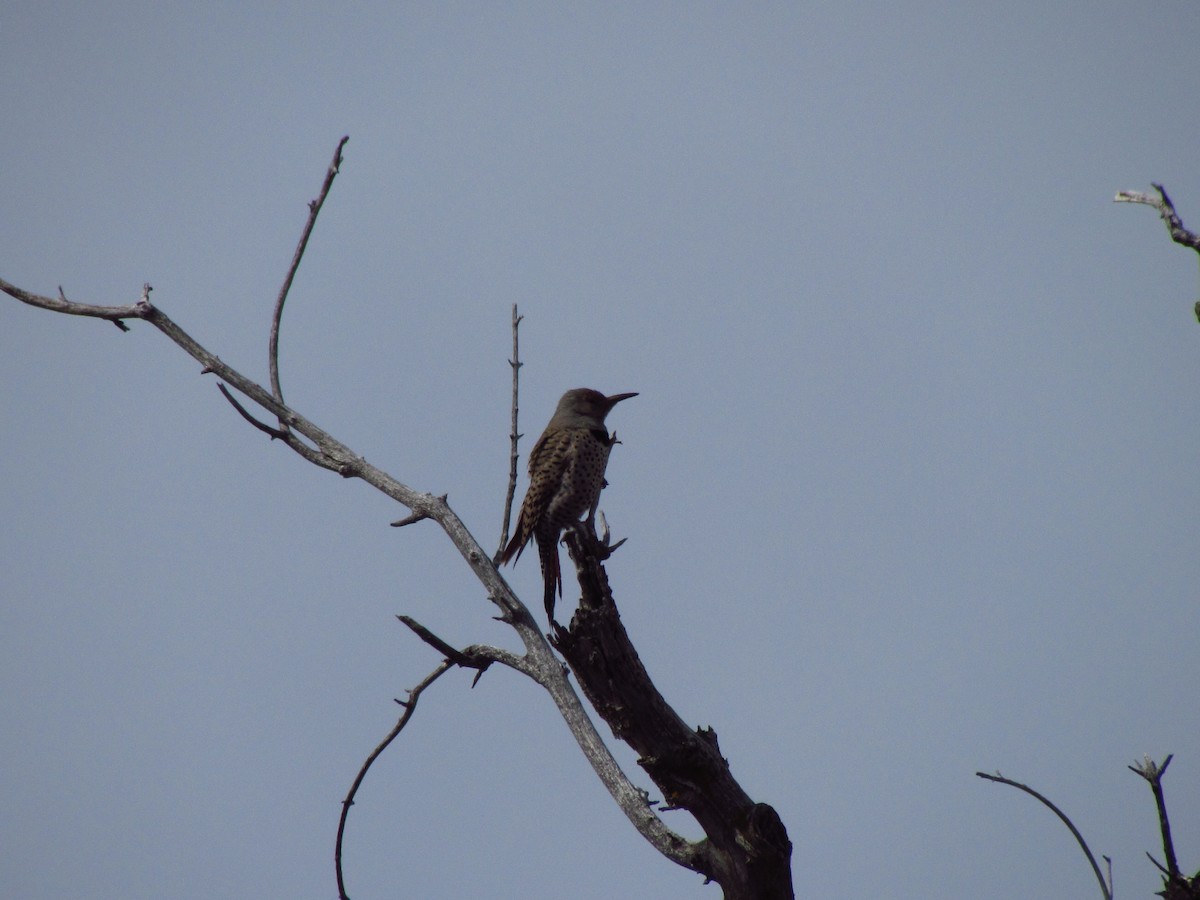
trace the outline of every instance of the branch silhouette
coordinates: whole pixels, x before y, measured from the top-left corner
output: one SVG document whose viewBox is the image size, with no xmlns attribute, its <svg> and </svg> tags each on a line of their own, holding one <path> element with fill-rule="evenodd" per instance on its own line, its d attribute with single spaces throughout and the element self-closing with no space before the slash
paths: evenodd
<svg viewBox="0 0 1200 900">
<path fill-rule="evenodd" d="M 476 680 L 495 662 L 527 676 L 547 691 L 587 760 L 632 825 L 664 857 L 721 884 L 728 900 L 791 898 L 790 845 L 779 817 L 769 805 L 753 803 L 733 780 L 711 730 L 687 728 L 653 688 L 623 629 L 610 631 L 617 614 L 602 563 L 616 546 L 574 534 L 570 544 L 584 597 L 579 627 L 557 628 L 555 638 L 587 692 L 617 736 L 633 746 L 655 750 L 639 762 L 669 799 L 667 808 L 689 808 L 707 831 L 706 839 L 690 842 L 666 826 L 646 794 L 621 770 L 572 687 L 566 669 L 530 613 L 499 572 L 493 560 L 450 507 L 446 495 L 417 490 L 375 466 L 284 401 L 278 371 L 278 336 L 283 307 L 320 211 L 342 164 L 346 136 L 338 142 L 318 198 L 310 204 L 310 213 L 274 308 L 268 358 L 270 391 L 222 361 L 150 301 L 150 284 L 144 286 L 139 300 L 119 307 L 69 301 L 60 287 L 57 297 L 36 294 L 0 279 L 0 290 L 24 303 L 58 313 L 105 319 L 128 332 L 131 319 L 150 324 L 200 364 L 200 373 L 218 376 L 218 389 L 246 422 L 317 466 L 366 483 L 406 508 L 409 514 L 392 524 L 398 526 L 430 520 L 442 529 L 481 584 L 502 621 L 517 633 L 525 651 L 520 654 L 478 644 L 459 650 L 411 618 L 400 617 L 404 625 L 444 658 L 407 696 L 399 721 L 363 762 L 342 805 L 334 854 L 339 896 L 347 897 L 342 858 L 348 816 L 370 767 L 411 721 L 422 693 L 453 666 L 477 669 Z M 519 348 L 518 327 L 521 320 L 515 304 L 512 311 L 512 415 L 510 469 L 504 528 L 506 535 L 516 479 Z M 601 682 L 606 679 L 626 699 L 633 684 L 652 705 L 621 711 L 607 701 Z M 607 637 L 596 644 L 585 611 L 603 610 Z M 646 742 L 643 735 L 669 719 L 671 727 L 655 742 Z M 262 421 L 251 412 L 254 405 L 277 421 L 277 428 Z M 600 655 L 586 656 L 585 647 L 599 649 Z M 652 714 L 656 720 L 628 721 Z"/>
</svg>

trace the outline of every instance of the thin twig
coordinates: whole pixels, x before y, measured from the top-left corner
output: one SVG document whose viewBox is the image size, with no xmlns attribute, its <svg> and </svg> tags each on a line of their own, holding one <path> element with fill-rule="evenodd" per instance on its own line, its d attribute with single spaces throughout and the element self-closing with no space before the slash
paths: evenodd
<svg viewBox="0 0 1200 900">
<path fill-rule="evenodd" d="M 77 303 L 66 298 L 63 289 L 59 285 L 57 298 L 31 293 L 0 278 L 0 290 L 29 305 L 65 314 L 99 318 L 115 322 L 121 322 L 121 320 L 142 318 L 140 303 L 135 303 L 122 306 L 105 306 Z"/>
<path fill-rule="evenodd" d="M 410 721 L 422 692 L 453 666 L 477 669 L 472 688 L 476 685 L 484 672 L 496 661 L 532 677 L 536 674 L 534 664 L 527 658 L 499 648 L 479 645 L 472 645 L 462 650 L 457 649 L 408 616 L 400 615 L 396 617 L 425 642 L 436 649 L 446 658 L 414 688 L 409 691 L 407 700 L 396 700 L 405 709 L 396 725 L 364 761 L 342 805 L 335 847 L 335 865 L 340 900 L 349 900 L 345 890 L 342 863 L 344 836 L 349 810 L 368 770 Z"/>
<path fill-rule="evenodd" d="M 1112 900 L 1112 893 L 1110 885 L 1105 882 L 1104 876 L 1086 842 L 1078 830 L 1067 816 L 1052 802 L 1040 793 L 1024 784 L 1003 777 L 998 774 L 992 775 L 977 771 L 977 776 L 990 781 L 1009 785 L 1025 792 L 1036 798 L 1056 814 L 1068 828 L 1085 854 L 1101 887 L 1105 900 Z"/>
<path fill-rule="evenodd" d="M 510 521 L 518 474 L 519 441 L 522 436 L 518 431 L 519 370 L 522 365 L 519 356 L 519 325 L 524 316 L 518 316 L 518 306 L 514 303 L 512 307 L 512 330 L 513 346 L 512 357 L 509 361 L 512 371 L 511 422 L 510 433 L 510 470 L 503 515 L 502 530 L 498 549 L 494 560 L 498 561 L 500 556 L 508 542 Z"/>
<path fill-rule="evenodd" d="M 288 432 L 277 429 L 262 422 L 249 413 L 245 408 L 231 393 L 224 384 L 218 383 L 218 388 L 223 395 L 243 418 L 255 428 L 269 435 L 273 439 L 287 439 Z"/>
<path fill-rule="evenodd" d="M 342 163 L 342 150 L 349 139 L 348 135 L 342 137 L 337 146 L 318 197 L 309 203 L 309 216 L 277 298 L 272 319 L 269 344 L 269 366 L 272 394 L 278 402 L 283 403 L 278 364 L 279 330 L 284 305 L 319 213 Z M 286 423 L 281 422 L 281 428 L 287 430 Z"/>
<path fill-rule="evenodd" d="M 403 527 L 430 518 L 430 513 L 427 511 L 415 512 L 404 518 L 390 523 L 390 527 Z M 448 494 L 442 494 L 437 499 L 444 503 L 448 501 Z"/>
<path fill-rule="evenodd" d="M 408 691 L 408 699 L 404 701 L 397 700 L 404 710 L 396 724 L 389 733 L 364 761 L 342 805 L 342 810 L 339 821 L 335 846 L 335 859 L 336 875 L 340 900 L 349 900 L 345 888 L 342 864 L 342 854 L 344 834 L 350 807 L 354 804 L 354 798 L 370 767 L 381 754 L 400 733 L 412 717 L 421 693 L 442 675 L 456 664 L 447 658 L 442 662 L 414 688 Z"/>
<path fill-rule="evenodd" d="M 467 664 L 467 657 L 447 642 L 443 640 L 417 621 L 406 615 L 397 615 L 397 619 L 416 634 L 425 642 L 440 652 L 450 661 L 456 664 L 463 665 Z"/>
<path fill-rule="evenodd" d="M 255 428 L 267 434 L 273 439 L 280 439 L 301 456 L 315 465 L 332 471 L 343 473 L 343 468 L 338 462 L 306 444 L 292 430 L 277 429 L 262 422 L 250 414 L 223 384 L 218 383 L 219 390 L 242 417 Z M 206 375 L 212 370 L 205 370 Z"/>
</svg>

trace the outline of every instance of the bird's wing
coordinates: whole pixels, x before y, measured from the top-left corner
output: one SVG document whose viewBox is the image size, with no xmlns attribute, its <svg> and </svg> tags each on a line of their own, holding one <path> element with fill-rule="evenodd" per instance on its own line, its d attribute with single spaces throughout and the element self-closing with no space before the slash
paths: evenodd
<svg viewBox="0 0 1200 900">
<path fill-rule="evenodd" d="M 501 556 L 502 563 L 519 558 L 525 547 L 533 537 L 534 527 L 546 510 L 558 485 L 562 482 L 569 456 L 570 434 L 563 430 L 544 432 L 531 450 L 529 460 L 530 484 L 522 504 L 512 538 Z"/>
</svg>

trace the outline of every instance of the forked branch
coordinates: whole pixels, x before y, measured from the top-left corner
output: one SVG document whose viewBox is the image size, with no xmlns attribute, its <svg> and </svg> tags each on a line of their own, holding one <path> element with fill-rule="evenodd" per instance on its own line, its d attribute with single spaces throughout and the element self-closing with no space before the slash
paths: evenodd
<svg viewBox="0 0 1200 900">
<path fill-rule="evenodd" d="M 414 690 L 395 733 L 409 720 L 417 695 L 452 665 L 466 665 L 481 669 L 491 662 L 500 662 L 532 678 L 548 691 L 584 754 L 631 823 L 663 856 L 693 869 L 702 844 L 693 844 L 667 828 L 647 803 L 646 797 L 623 773 L 591 721 L 532 615 L 507 584 L 491 559 L 442 496 L 417 491 L 375 466 L 282 401 L 277 372 L 277 329 L 284 299 L 316 216 L 341 161 L 342 138 L 321 193 L 311 209 L 309 221 L 276 306 L 270 361 L 274 374 L 270 391 L 238 372 L 200 344 L 150 301 L 148 284 L 137 302 L 123 306 L 103 306 L 69 301 L 60 288 L 58 297 L 38 295 L 0 279 L 0 290 L 29 305 L 60 313 L 105 319 L 123 327 L 128 320 L 141 320 L 155 327 L 200 364 L 202 374 L 215 374 L 224 384 L 219 387 L 241 416 L 261 431 L 280 440 L 306 460 L 348 478 L 358 478 L 410 510 L 406 522 L 431 519 L 441 527 L 484 587 L 488 599 L 500 609 L 500 618 L 517 632 L 526 648 L 522 657 L 492 648 L 473 647 L 455 652 Z M 276 429 L 256 419 L 225 385 L 276 418 L 280 426 Z M 388 745 L 394 733 L 369 756 L 343 808 L 342 822 L 371 761 Z M 514 385 L 517 365 L 514 334 Z M 341 856 L 340 828 L 336 856 Z M 419 626 L 405 622 L 420 635 Z M 422 638 L 438 647 L 425 633 Z M 520 321 L 514 310 L 514 327 Z"/>
<path fill-rule="evenodd" d="M 1147 852 L 1150 861 L 1162 872 L 1164 889 L 1159 895 L 1168 900 L 1197 900 L 1200 896 L 1200 871 L 1189 878 L 1182 873 L 1178 863 L 1166 807 L 1162 779 L 1174 755 L 1168 755 L 1161 765 L 1156 764 L 1147 754 L 1140 763 L 1130 766 L 1130 770 L 1142 777 L 1149 783 L 1154 796 L 1158 815 L 1160 832 L 1166 866 L 1161 865 Z"/>
</svg>

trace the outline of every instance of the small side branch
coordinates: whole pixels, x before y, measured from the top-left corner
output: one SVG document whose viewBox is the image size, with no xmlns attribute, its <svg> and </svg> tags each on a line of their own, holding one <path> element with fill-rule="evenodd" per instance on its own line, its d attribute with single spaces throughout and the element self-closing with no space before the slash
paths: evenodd
<svg viewBox="0 0 1200 900">
<path fill-rule="evenodd" d="M 981 772 L 976 772 L 977 776 L 986 780 L 1011 786 L 1027 793 L 1037 799 L 1055 813 L 1068 828 L 1080 846 L 1092 867 L 1093 871 L 1102 891 L 1105 900 L 1112 900 L 1111 878 L 1107 883 L 1096 860 L 1082 835 L 1067 816 L 1050 800 L 1035 790 L 1024 784 L 1008 779 L 997 774 L 993 775 Z"/>
<path fill-rule="evenodd" d="M 510 470 L 503 515 L 502 530 L 498 549 L 494 558 L 497 562 L 508 542 L 512 508 L 515 495 L 518 472 L 519 440 L 522 436 L 518 431 L 519 370 L 522 365 L 519 355 L 519 325 L 523 318 L 518 313 L 517 303 L 512 305 L 512 338 L 513 344 L 512 357 L 509 361 L 512 372 L 511 419 L 510 436 Z"/>
<path fill-rule="evenodd" d="M 390 523 L 390 527 L 404 527 L 431 518 L 431 513 L 427 510 L 416 511 L 401 519 Z M 436 498 L 441 504 L 446 504 L 448 500 L 448 494 L 442 494 Z"/>
<path fill-rule="evenodd" d="M 343 466 L 336 461 L 306 444 L 292 430 L 285 428 L 275 428 L 255 418 L 232 394 L 224 384 L 218 383 L 218 388 L 226 399 L 247 422 L 257 429 L 267 434 L 273 439 L 282 440 L 299 455 L 314 465 L 336 472 L 342 472 Z"/>
<path fill-rule="evenodd" d="M 472 645 L 462 650 L 457 649 L 408 616 L 396 617 L 424 641 L 435 648 L 446 658 L 415 687 L 408 691 L 407 699 L 395 701 L 403 708 L 403 712 L 394 727 L 365 760 L 343 802 L 338 827 L 335 848 L 335 867 L 340 900 L 347 900 L 342 862 L 344 836 L 350 808 L 354 803 L 355 797 L 370 768 L 407 725 L 413 716 L 419 699 L 424 690 L 453 667 L 472 668 L 478 670 L 471 687 L 478 683 L 480 676 L 494 663 L 501 663 L 529 675 L 533 671 L 523 658 L 503 649 L 479 645 Z"/>
<path fill-rule="evenodd" d="M 1173 241 L 1183 246 L 1188 247 L 1200 253 L 1200 235 L 1185 228 L 1163 186 L 1157 183 L 1151 183 L 1158 194 L 1157 198 L 1144 192 L 1130 191 L 1119 191 L 1114 198 L 1114 202 L 1134 203 L 1151 206 L 1156 209 L 1166 225 Z"/>
<path fill-rule="evenodd" d="M 482 674 L 494 663 L 500 663 L 528 675 L 533 675 L 534 670 L 525 658 L 499 648 L 483 645 L 472 645 L 462 650 L 457 649 L 433 633 L 420 623 L 406 615 L 398 615 L 397 619 L 416 634 L 421 640 L 433 647 L 450 662 L 462 668 L 473 668 L 478 671 L 472 686 L 477 683 Z"/>
<path fill-rule="evenodd" d="M 259 420 L 249 413 L 245 408 L 231 393 L 224 384 L 218 383 L 218 388 L 224 397 L 247 422 L 257 429 L 269 435 L 273 439 L 286 439 L 289 432 L 275 428 Z"/>
<path fill-rule="evenodd" d="M 318 197 L 309 203 L 309 216 L 277 298 L 271 325 L 269 347 L 269 362 L 270 380 L 273 396 L 279 403 L 283 403 L 278 364 L 279 330 L 284 305 L 320 211 L 343 161 L 342 150 L 349 139 L 348 135 L 342 137 L 337 146 Z M 286 430 L 287 424 L 281 421 L 281 428 Z"/>
<path fill-rule="evenodd" d="M 445 659 L 414 688 L 408 691 L 408 700 L 397 700 L 404 710 L 401 716 L 391 731 L 369 755 L 361 767 L 342 805 L 342 810 L 338 826 L 335 847 L 335 865 L 339 896 L 340 900 L 347 900 L 342 863 L 342 855 L 344 835 L 350 808 L 354 803 L 354 799 L 368 771 L 375 761 L 401 732 L 408 723 L 415 711 L 418 700 L 423 691 L 455 665 L 453 661 Z"/>
<path fill-rule="evenodd" d="M 65 314 L 105 319 L 113 322 L 126 331 L 130 330 L 124 324 L 123 320 L 143 318 L 142 302 L 121 306 L 104 306 L 80 303 L 68 300 L 60 285 L 57 297 L 38 295 L 20 288 L 0 278 L 0 290 L 31 306 Z M 143 287 L 142 298 L 146 297 L 146 287 Z"/>
</svg>

